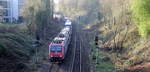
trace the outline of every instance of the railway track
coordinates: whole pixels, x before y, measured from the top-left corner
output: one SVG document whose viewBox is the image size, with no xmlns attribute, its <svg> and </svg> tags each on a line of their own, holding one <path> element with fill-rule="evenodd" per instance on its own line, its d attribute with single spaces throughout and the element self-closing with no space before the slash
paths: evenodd
<svg viewBox="0 0 150 72">
<path fill-rule="evenodd" d="M 83 45 L 82 47 L 83 43 L 83 40 L 81 36 L 80 37 L 80 72 L 82 72 L 82 49 Z"/>
<path fill-rule="evenodd" d="M 73 26 L 73 30 L 71 40 L 71 42 L 68 47 L 70 48 L 68 48 L 67 59 L 66 57 L 64 63 L 56 66 L 55 64 L 51 64 L 49 67 L 49 71 L 47 72 L 71 72 L 73 65 L 74 61 L 73 57 L 74 59 L 75 54 L 76 42 L 76 37 L 77 39 L 76 34 L 76 29 L 74 28 L 77 28 Z"/>
<path fill-rule="evenodd" d="M 73 62 L 73 67 L 72 71 L 69 72 L 90 72 L 90 68 L 89 61 L 90 63 L 89 59 L 89 55 L 90 51 L 89 53 L 90 47 L 90 43 L 89 45 L 90 40 L 90 36 L 89 38 L 90 35 L 86 36 L 84 32 L 80 29 L 82 29 L 79 25 L 75 26 L 78 27 L 75 29 L 79 32 L 75 32 L 77 33 L 76 36 L 77 34 L 76 38 L 77 42 L 76 40 L 75 54 L 73 55 L 75 55 L 74 60 L 76 62 Z M 87 37 L 88 39 L 89 40 L 86 39 Z"/>
<path fill-rule="evenodd" d="M 49 72 L 59 72 L 60 68 L 61 70 L 61 65 L 56 64 L 52 64 L 49 69 Z"/>
<path fill-rule="evenodd" d="M 82 52 L 81 54 L 82 50 L 81 52 L 82 48 L 82 43 L 81 40 L 82 42 L 80 35 L 79 34 L 80 30 L 79 32 L 79 27 L 77 26 L 76 30 L 78 30 L 78 32 L 76 32 L 75 42 L 74 53 L 72 64 L 70 72 L 82 72 Z"/>
<path fill-rule="evenodd" d="M 56 65 L 51 65 L 49 69 L 49 72 L 83 72 L 82 65 L 83 57 L 82 59 L 82 54 L 83 40 L 82 36 L 80 35 L 81 33 L 79 25 L 76 24 L 75 29 L 74 27 L 74 32 L 72 33 L 74 33 L 72 37 L 73 37 L 72 40 L 74 42 L 70 42 L 73 44 L 71 46 L 72 50 L 71 48 L 72 52 L 71 54 L 69 53 L 68 55 L 71 55 L 70 60 L 69 58 L 68 64 L 66 61 L 64 65 L 60 65 L 54 66 Z M 64 69 L 64 71 L 61 71 L 61 69 Z"/>
<path fill-rule="evenodd" d="M 82 34 L 81 38 L 82 38 L 81 42 L 82 40 L 82 57 L 85 57 L 83 58 L 82 59 L 82 72 L 90 72 L 90 51 L 91 47 L 90 44 L 91 40 L 89 40 L 93 38 L 89 37 L 93 34 L 87 34 L 88 32 L 83 31 Z"/>
<path fill-rule="evenodd" d="M 75 56 L 76 52 L 76 46 L 77 38 L 75 34 L 74 43 L 75 43 L 74 46 L 74 51 L 72 61 L 70 69 L 68 72 L 73 72 L 74 65 L 75 61 L 75 58 L 76 54 Z"/>
</svg>

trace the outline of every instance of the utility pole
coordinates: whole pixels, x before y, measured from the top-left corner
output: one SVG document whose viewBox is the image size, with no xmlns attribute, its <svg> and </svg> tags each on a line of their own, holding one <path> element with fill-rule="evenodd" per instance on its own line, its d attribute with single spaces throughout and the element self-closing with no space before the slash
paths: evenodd
<svg viewBox="0 0 150 72">
<path fill-rule="evenodd" d="M 76 10 L 78 7 L 78 0 L 76 0 Z"/>
<path fill-rule="evenodd" d="M 54 10 L 54 0 L 50 0 L 50 4 L 51 10 L 50 8 L 51 12 L 51 18 L 52 16 L 51 20 L 53 18 Z"/>
</svg>

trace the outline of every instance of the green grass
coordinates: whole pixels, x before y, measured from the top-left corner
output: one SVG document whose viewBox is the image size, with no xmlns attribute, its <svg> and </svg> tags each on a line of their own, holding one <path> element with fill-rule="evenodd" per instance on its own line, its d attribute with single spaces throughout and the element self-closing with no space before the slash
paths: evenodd
<svg viewBox="0 0 150 72">
<path fill-rule="evenodd" d="M 104 61 L 102 60 L 108 57 L 106 56 L 100 55 L 96 58 L 98 58 L 98 63 L 96 63 L 96 68 L 97 72 L 111 72 L 115 71 L 115 66 L 110 62 L 112 61 Z"/>
<path fill-rule="evenodd" d="M 18 70 L 15 72 L 22 72 L 24 70 L 29 70 L 28 65 L 30 64 L 28 63 L 30 59 L 31 59 L 34 54 L 34 47 L 33 49 L 32 44 L 33 39 L 32 37 L 28 37 L 27 35 L 17 32 L 18 33 L 14 32 L 16 31 L 12 32 L 5 31 L 5 33 L 1 32 L 3 33 L 0 33 L 0 56 L 1 62 L 3 66 L 2 68 L 1 66 L 1 70 L 5 70 L 6 66 L 8 69 L 6 70 L 11 71 Z M 22 69 L 19 69 L 21 63 L 22 67 L 21 65 Z M 30 71 L 25 71 L 28 72 Z M 6 63 L 7 61 L 7 65 Z"/>
<path fill-rule="evenodd" d="M 133 16 L 135 23 L 136 23 L 138 28 L 139 28 L 139 32 L 142 37 L 149 37 L 150 35 L 150 7 L 149 9 L 150 5 L 150 0 L 132 0 L 131 11 L 133 12 Z"/>
<path fill-rule="evenodd" d="M 96 65 L 97 71 L 98 72 L 111 72 L 115 71 L 115 69 L 113 65 L 111 64 L 113 63 L 107 62 L 102 62 L 98 65 Z"/>
<path fill-rule="evenodd" d="M 21 23 L 0 23 L 1 24 L 10 25 L 19 24 Z"/>
<path fill-rule="evenodd" d="M 109 57 L 104 55 L 102 51 L 101 51 L 97 48 L 95 47 L 93 42 L 89 43 L 92 44 L 93 50 L 92 51 L 92 55 L 91 53 L 93 59 L 94 57 L 93 61 L 92 59 L 94 66 L 95 64 L 96 72 L 115 72 L 116 71 L 115 67 L 110 60 L 105 60 L 109 58 Z"/>
<path fill-rule="evenodd" d="M 0 41 L 1 47 L 0 45 L 1 49 L 4 49 L 14 51 L 15 54 L 15 52 L 19 54 L 20 53 L 24 54 L 28 56 L 30 56 L 31 53 L 30 52 L 31 49 L 32 51 L 31 40 L 33 40 L 28 37 L 18 33 L 18 34 L 9 33 L 5 34 L 4 33 L 0 33 Z"/>
<path fill-rule="evenodd" d="M 0 23 L 0 27 L 5 27 L 3 26 L 7 27 L 11 26 L 15 26 L 21 23 Z"/>
</svg>

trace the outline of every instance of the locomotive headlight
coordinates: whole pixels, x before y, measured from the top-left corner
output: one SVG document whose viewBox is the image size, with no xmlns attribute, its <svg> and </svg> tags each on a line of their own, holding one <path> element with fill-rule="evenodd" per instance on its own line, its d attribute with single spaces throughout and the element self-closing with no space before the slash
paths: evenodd
<svg viewBox="0 0 150 72">
<path fill-rule="evenodd" d="M 61 54 L 60 57 L 63 57 Z"/>
<path fill-rule="evenodd" d="M 53 57 L 53 55 L 50 56 Z"/>
</svg>

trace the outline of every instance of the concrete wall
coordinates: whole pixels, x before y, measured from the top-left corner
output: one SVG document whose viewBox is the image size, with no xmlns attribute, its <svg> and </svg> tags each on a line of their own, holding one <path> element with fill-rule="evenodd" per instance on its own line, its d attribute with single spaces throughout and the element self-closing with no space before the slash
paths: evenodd
<svg viewBox="0 0 150 72">
<path fill-rule="evenodd" d="M 18 5 L 18 0 L 13 0 L 12 5 L 12 13 L 13 19 L 14 17 L 17 21 L 18 19 L 19 14 Z"/>
<path fill-rule="evenodd" d="M 8 12 L 8 16 L 3 15 L 5 16 L 0 16 L 2 18 L 5 20 L 6 19 L 8 19 L 8 22 L 12 22 L 10 23 L 15 22 L 18 20 L 18 15 L 19 17 L 18 13 L 19 15 L 18 10 L 19 12 L 18 7 L 18 0 L 0 0 L 0 2 L 4 1 L 7 2 L 7 6 L 9 7 L 5 8 L 1 8 L 1 10 L 6 10 L 7 8 Z"/>
</svg>

